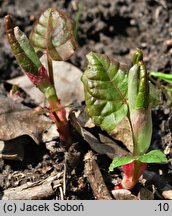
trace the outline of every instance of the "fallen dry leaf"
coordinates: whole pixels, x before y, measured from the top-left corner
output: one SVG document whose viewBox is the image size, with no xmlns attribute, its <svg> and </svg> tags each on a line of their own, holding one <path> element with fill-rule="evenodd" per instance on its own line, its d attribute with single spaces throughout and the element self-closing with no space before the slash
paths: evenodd
<svg viewBox="0 0 172 216">
<path fill-rule="evenodd" d="M 126 147 L 130 152 L 133 152 L 133 143 L 131 131 L 127 118 L 124 118 L 115 128 L 115 129 L 107 133 L 115 139 L 121 141 Z"/>
<path fill-rule="evenodd" d="M 55 124 L 53 124 L 48 128 L 47 128 L 45 133 L 43 134 L 42 139 L 44 143 L 47 143 L 52 141 L 52 140 L 57 138 L 58 136 L 59 138 L 59 132 L 58 134 L 57 128 Z"/>
<path fill-rule="evenodd" d="M 126 155 L 128 154 L 127 150 L 126 150 L 120 146 L 113 140 L 111 139 L 107 136 L 102 133 L 98 133 L 97 136 L 96 136 L 84 127 L 81 125 L 84 125 L 84 120 L 82 117 L 82 121 L 80 124 L 79 118 L 77 119 L 73 110 L 69 115 L 69 119 L 70 119 L 72 125 L 83 138 L 90 146 L 93 150 L 100 154 L 104 154 L 108 156 L 108 157 L 112 159 L 116 156 L 118 155 L 119 156 Z M 87 116 L 85 120 L 87 121 Z"/>
<path fill-rule="evenodd" d="M 154 200 L 154 192 L 151 191 L 146 188 L 141 188 L 139 192 L 139 195 L 138 196 L 140 200 Z"/>
<path fill-rule="evenodd" d="M 42 141 L 42 135 L 44 131 L 48 128 L 49 128 L 52 123 L 51 120 L 44 116 L 41 116 L 35 115 L 33 110 L 21 104 L 14 101 L 10 98 L 5 98 L 7 97 L 0 96 L 0 126 L 1 124 L 0 131 L 0 158 L 6 159 L 19 160 L 23 160 L 24 154 L 24 148 L 25 144 L 33 142 L 33 139 L 36 144 L 40 144 Z"/>
<path fill-rule="evenodd" d="M 28 144 L 30 145 L 33 141 L 29 136 L 25 135 L 6 141 L 0 141 L 0 158 L 4 159 L 13 160 L 17 160 L 22 161 L 24 157 L 24 150 L 26 145 Z"/>
<path fill-rule="evenodd" d="M 16 84 L 22 89 L 32 98 L 30 99 L 33 99 L 36 104 L 41 106 L 41 105 L 43 106 L 45 101 L 45 97 L 44 96 L 40 91 L 38 88 L 36 88 L 28 78 L 26 75 L 23 75 L 9 80 L 7 80 L 7 83 L 14 84 Z"/>
<path fill-rule="evenodd" d="M 114 130 L 107 132 L 113 140 L 117 140 L 122 142 L 125 147 L 131 152 L 133 152 L 133 143 L 131 131 L 127 118 L 124 118 L 115 128 Z M 81 114 L 76 114 L 79 116 L 77 117 L 80 125 L 85 128 L 94 128 L 95 126 L 93 122 L 89 116 L 88 116 L 86 112 L 82 110 L 83 111 L 79 113 Z M 105 141 L 106 143 L 106 140 L 101 140 L 102 142 Z"/>
<path fill-rule="evenodd" d="M 4 140 L 2 141 L 13 139 L 19 136 L 25 135 L 29 135 L 38 145 L 42 140 L 42 135 L 43 131 L 51 125 L 51 120 L 50 120 L 46 117 L 42 115 L 35 115 L 33 110 L 19 103 L 14 102 L 12 99 L 1 96 L 0 99 L 0 126 L 1 124 L 0 131 L 0 140 Z"/>
</svg>

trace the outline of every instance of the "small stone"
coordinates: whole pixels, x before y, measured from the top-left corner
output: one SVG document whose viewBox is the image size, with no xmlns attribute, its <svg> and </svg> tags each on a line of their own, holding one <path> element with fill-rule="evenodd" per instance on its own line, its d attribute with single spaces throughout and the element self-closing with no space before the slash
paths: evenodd
<svg viewBox="0 0 172 216">
<path fill-rule="evenodd" d="M 162 196 L 166 199 L 172 200 L 172 190 L 167 190 L 169 191 L 164 191 L 162 194 Z"/>
<path fill-rule="evenodd" d="M 112 193 L 115 199 L 118 200 L 135 200 L 139 199 L 128 190 L 124 189 L 118 189 L 116 190 L 112 190 Z"/>
</svg>

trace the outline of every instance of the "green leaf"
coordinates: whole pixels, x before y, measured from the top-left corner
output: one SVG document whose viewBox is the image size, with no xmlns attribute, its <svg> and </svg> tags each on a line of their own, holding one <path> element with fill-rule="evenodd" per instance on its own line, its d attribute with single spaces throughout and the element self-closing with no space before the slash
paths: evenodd
<svg viewBox="0 0 172 216">
<path fill-rule="evenodd" d="M 47 87 L 48 89 L 51 84 L 48 75 L 47 71 L 43 65 L 41 63 L 34 49 L 30 43 L 28 38 L 27 37 L 17 26 L 15 28 L 9 15 L 5 17 L 5 27 L 7 36 L 9 43 L 18 63 L 27 75 L 34 85 L 40 89 L 43 93 L 47 93 Z"/>
<path fill-rule="evenodd" d="M 139 49 L 137 49 L 137 50 L 133 57 L 133 63 L 134 63 L 133 67 L 131 67 L 129 71 L 128 82 L 128 98 L 130 111 L 137 109 L 147 109 L 149 106 L 149 84 L 147 74 L 146 66 L 143 60 L 143 54 L 141 50 Z"/>
<path fill-rule="evenodd" d="M 34 50 L 34 49 L 31 45 L 27 37 L 19 28 L 20 27 L 15 27 L 14 29 L 14 33 L 15 37 L 21 48 L 24 54 L 30 59 L 32 63 L 37 69 L 38 70 L 41 66 L 42 65 L 37 55 Z"/>
<path fill-rule="evenodd" d="M 140 71 L 139 72 L 139 81 L 138 92 L 136 100 L 136 109 L 147 109 L 149 106 L 149 83 L 148 79 L 146 66 L 144 62 L 143 61 L 139 61 L 138 63 Z"/>
<path fill-rule="evenodd" d="M 161 151 L 157 150 L 153 150 L 149 152 L 148 153 L 138 157 L 138 160 L 144 163 L 162 163 L 166 162 L 164 163 L 168 162 L 166 157 Z"/>
<path fill-rule="evenodd" d="M 35 24 L 30 36 L 30 40 L 36 51 L 40 51 L 49 55 L 52 59 L 53 60 L 66 60 L 70 58 L 73 54 L 76 48 L 76 43 L 73 32 L 73 22 L 69 19 L 65 13 L 57 9 L 49 8 L 41 14 L 41 15 Z"/>
<path fill-rule="evenodd" d="M 116 168 L 126 164 L 128 164 L 134 161 L 135 161 L 135 157 L 131 156 L 125 156 L 121 157 L 118 157 L 114 158 L 112 162 L 109 167 L 109 171 L 111 172 Z"/>
<path fill-rule="evenodd" d="M 130 111 L 131 113 L 134 108 L 135 110 L 136 104 L 136 100 L 138 93 L 139 83 L 139 79 L 140 67 L 136 64 L 132 66 L 129 71 L 128 80 L 128 100 Z M 136 55 L 135 59 L 137 57 Z"/>
<path fill-rule="evenodd" d="M 167 163 L 168 161 L 166 157 L 161 151 L 157 150 L 153 150 L 151 151 L 146 154 L 138 156 L 129 156 L 115 157 L 109 167 L 109 171 L 113 171 L 114 169 L 123 165 L 128 164 L 134 161 L 139 161 L 143 163 Z"/>
<path fill-rule="evenodd" d="M 5 18 L 5 28 L 8 40 L 12 50 L 18 62 L 21 66 L 24 71 L 26 72 L 30 72 L 34 74 L 36 74 L 38 73 L 38 69 L 41 65 L 41 63 L 38 58 L 34 50 L 29 44 L 28 40 L 24 34 L 20 31 L 18 27 L 14 27 L 14 25 L 10 16 L 8 14 Z M 20 46 L 18 39 L 22 43 L 23 47 L 22 49 L 21 45 Z M 18 38 L 16 40 L 16 35 L 17 33 Z M 15 28 L 15 32 L 16 34 L 14 34 L 14 30 Z M 27 45 L 25 46 L 25 41 Z M 23 49 L 24 47 L 27 49 Z M 21 40 L 19 39 L 20 37 L 21 39 Z M 21 36 L 22 33 L 22 38 Z"/>
<path fill-rule="evenodd" d="M 161 79 L 165 81 L 165 82 L 172 83 L 172 74 L 167 74 L 160 72 L 150 72 L 150 75 Z"/>
<path fill-rule="evenodd" d="M 119 64 L 120 63 L 109 58 L 108 56 L 91 52 L 86 56 L 88 61 L 88 66 L 81 79 L 84 85 L 85 97 L 86 104 L 88 113 L 92 118 L 96 125 L 100 126 L 104 130 L 110 130 L 114 129 L 117 124 L 127 115 L 128 109 L 126 98 L 127 96 L 127 76 L 128 68 Z"/>
</svg>

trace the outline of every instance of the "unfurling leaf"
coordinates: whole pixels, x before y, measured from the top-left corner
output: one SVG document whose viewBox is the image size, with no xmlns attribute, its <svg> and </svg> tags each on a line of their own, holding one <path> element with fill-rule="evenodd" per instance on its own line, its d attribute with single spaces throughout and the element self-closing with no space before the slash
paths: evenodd
<svg viewBox="0 0 172 216">
<path fill-rule="evenodd" d="M 109 58 L 108 56 L 91 52 L 87 56 L 88 62 L 88 66 L 81 79 L 84 85 L 86 106 L 87 106 L 87 111 L 94 121 L 96 125 L 100 126 L 104 130 L 110 130 L 114 129 L 117 124 L 127 115 L 128 109 L 126 95 L 127 97 L 127 76 L 128 68 L 119 64 L 120 63 Z"/>
<path fill-rule="evenodd" d="M 66 14 L 61 11 L 57 9 L 55 9 L 49 8 L 41 14 L 32 31 L 30 36 L 30 40 L 36 52 L 40 51 L 47 54 L 48 55 L 53 59 L 51 60 L 66 60 L 70 58 L 73 54 L 76 48 L 76 43 L 73 32 L 73 22 L 68 18 Z"/>
<path fill-rule="evenodd" d="M 149 86 L 148 77 L 147 73 L 146 66 L 143 61 L 143 54 L 142 52 L 138 47 L 137 50 L 133 58 L 133 62 L 134 64 L 132 68 L 131 68 L 129 72 L 128 83 L 128 95 L 129 105 L 130 111 L 138 109 L 147 109 L 149 106 Z"/>
<path fill-rule="evenodd" d="M 45 68 L 41 63 L 38 57 L 29 41 L 27 37 L 17 26 L 15 28 L 14 26 L 11 19 L 9 15 L 5 17 L 5 25 L 7 37 L 10 44 L 12 50 L 17 60 L 17 61 L 21 67 L 30 79 L 41 91 L 45 92 L 47 88 L 50 84 L 49 78 L 47 72 Z"/>
<path fill-rule="evenodd" d="M 137 51 L 135 55 L 134 54 L 133 62 L 135 62 L 134 66 L 130 69 L 128 79 L 128 99 L 130 115 L 131 125 L 132 125 L 133 137 L 134 148 L 133 153 L 135 155 L 142 155 L 146 152 L 150 145 L 152 134 L 152 123 L 151 112 L 150 99 L 151 101 L 150 95 L 150 91 L 149 84 L 146 67 L 143 60 L 143 55 L 141 50 L 137 48 Z"/>
<path fill-rule="evenodd" d="M 18 62 L 21 66 L 23 70 L 27 72 L 31 72 L 35 74 L 37 73 L 38 69 L 41 65 L 40 60 L 39 62 L 39 58 L 37 62 L 37 55 L 35 60 L 34 63 L 32 58 L 31 60 L 30 56 L 27 56 L 25 52 L 18 42 L 14 33 L 14 28 L 16 28 L 16 32 L 20 33 L 18 27 L 15 27 L 12 21 L 10 16 L 8 14 L 5 18 L 5 28 L 8 40 L 12 50 Z M 34 55 L 33 57 L 35 57 Z M 35 63 L 36 61 L 36 65 Z"/>
<path fill-rule="evenodd" d="M 41 67 L 41 63 L 37 55 L 34 50 L 34 49 L 31 45 L 27 37 L 19 28 L 20 27 L 15 27 L 14 30 L 14 34 L 16 39 L 24 53 L 32 62 L 32 64 L 37 68 L 37 72 L 40 67 Z M 29 72 L 33 72 L 31 71 L 26 71 Z"/>
</svg>

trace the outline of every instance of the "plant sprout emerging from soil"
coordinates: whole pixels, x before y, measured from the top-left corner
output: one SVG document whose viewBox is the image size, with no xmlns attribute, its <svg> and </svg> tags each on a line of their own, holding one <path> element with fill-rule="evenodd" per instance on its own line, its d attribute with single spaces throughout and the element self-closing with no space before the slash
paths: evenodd
<svg viewBox="0 0 172 216">
<path fill-rule="evenodd" d="M 133 58 L 133 65 L 129 71 L 127 67 L 112 59 L 105 55 L 99 54 L 92 52 L 87 55 L 88 62 L 88 66 L 81 79 L 84 85 L 86 106 L 88 113 L 93 120 L 95 124 L 101 127 L 101 129 L 108 131 L 113 130 L 118 123 L 125 117 L 127 117 L 131 130 L 133 142 L 133 155 L 115 157 L 110 166 L 108 171 L 112 171 L 117 167 L 122 166 L 124 175 L 119 188 L 132 189 L 135 185 L 140 177 L 143 173 L 148 163 L 157 163 L 168 162 L 165 156 L 160 150 L 153 150 L 147 153 L 147 151 L 150 146 L 152 134 L 152 129 L 151 106 L 157 102 L 154 86 L 148 81 L 148 76 L 145 64 L 143 60 L 143 55 L 141 50 L 138 48 Z"/>
<path fill-rule="evenodd" d="M 30 40 L 16 25 L 15 27 L 9 15 L 5 16 L 5 27 L 8 40 L 12 50 L 19 64 L 23 70 L 32 82 L 45 96 L 49 103 L 50 107 L 51 116 L 55 123 L 56 124 L 60 139 L 66 148 L 70 146 L 72 142 L 68 122 L 66 116 L 66 112 L 59 99 L 56 92 L 54 84 L 53 69 L 52 61 L 64 61 L 70 58 L 74 52 L 76 48 L 76 44 L 75 39 L 73 33 L 73 22 L 68 18 L 66 14 L 59 10 L 55 9 L 49 8 L 41 14 L 41 15 L 37 20 L 34 26 L 30 35 Z M 37 54 L 45 54 L 47 58 L 48 72 L 41 62 Z"/>
</svg>

